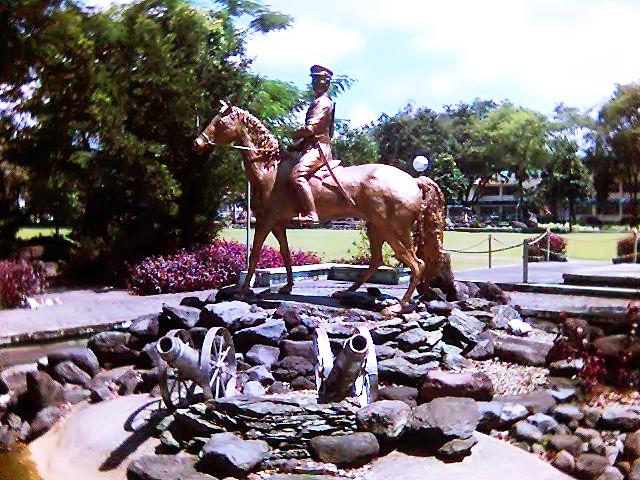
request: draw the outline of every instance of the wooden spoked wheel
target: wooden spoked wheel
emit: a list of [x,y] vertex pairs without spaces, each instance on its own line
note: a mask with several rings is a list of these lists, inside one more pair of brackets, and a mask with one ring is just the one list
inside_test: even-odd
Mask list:
[[207,333],[203,342],[200,360],[200,367],[203,372],[208,372],[209,383],[203,384],[203,392],[206,400],[222,398],[223,397],[232,396],[236,394],[236,379],[237,365],[235,357],[236,353],[232,338],[228,330],[221,327],[219,328],[211,328]]

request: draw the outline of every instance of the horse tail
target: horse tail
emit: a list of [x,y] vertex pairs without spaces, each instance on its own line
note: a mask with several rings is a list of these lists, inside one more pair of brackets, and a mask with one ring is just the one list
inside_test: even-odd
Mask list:
[[446,224],[446,203],[444,195],[436,182],[428,177],[421,176],[416,179],[422,192],[422,202],[417,221],[417,255],[425,264],[425,270],[422,278],[417,288],[419,293],[424,293],[431,281],[438,273],[443,261],[443,237]]

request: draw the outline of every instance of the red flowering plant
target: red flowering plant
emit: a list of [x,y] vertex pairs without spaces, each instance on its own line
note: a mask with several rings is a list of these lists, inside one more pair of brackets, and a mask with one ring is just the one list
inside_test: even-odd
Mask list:
[[41,292],[45,285],[45,276],[44,271],[39,265],[35,265],[24,260],[4,260],[0,262],[0,308],[14,308],[21,305],[25,301],[27,297]]
[[[217,240],[195,250],[181,250],[172,255],[147,257],[132,268],[128,281],[128,288],[133,294],[144,295],[190,291],[217,288],[237,282],[239,273],[246,268],[246,246],[236,241]],[[257,268],[271,268],[285,266],[281,256],[276,249],[267,246],[262,249]],[[293,265],[319,264],[321,260],[316,253],[293,250],[291,256]]]

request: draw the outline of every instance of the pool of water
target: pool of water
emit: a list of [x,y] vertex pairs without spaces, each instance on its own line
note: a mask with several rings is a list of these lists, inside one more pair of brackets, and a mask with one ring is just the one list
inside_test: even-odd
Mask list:
[[28,456],[28,452],[26,448],[21,448],[11,453],[0,454],[0,480],[42,480],[38,474],[35,466]]

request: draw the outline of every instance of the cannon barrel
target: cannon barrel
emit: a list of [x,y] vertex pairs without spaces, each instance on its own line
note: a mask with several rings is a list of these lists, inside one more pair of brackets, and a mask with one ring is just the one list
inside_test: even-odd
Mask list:
[[356,334],[346,340],[342,349],[336,357],[331,371],[323,384],[319,394],[319,400],[323,402],[340,401],[347,397],[351,396],[353,392],[355,381],[362,373],[363,368],[368,352],[368,345],[367,338],[361,334]]
[[208,372],[203,372],[200,367],[200,352],[194,349],[175,336],[164,336],[157,342],[156,349],[160,356],[171,366],[177,369],[180,377],[193,380],[199,383],[208,376]]

